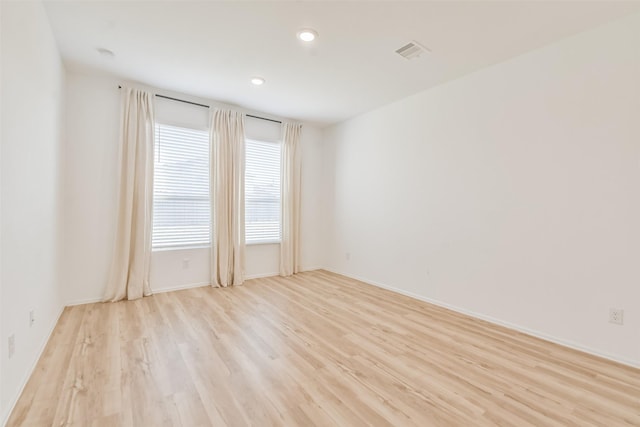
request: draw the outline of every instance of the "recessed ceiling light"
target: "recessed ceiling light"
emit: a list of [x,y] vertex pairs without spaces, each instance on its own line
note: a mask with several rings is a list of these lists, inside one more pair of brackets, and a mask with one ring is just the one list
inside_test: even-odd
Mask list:
[[100,47],[95,50],[102,56],[111,58],[115,56],[114,52],[108,49],[101,47]]
[[305,42],[310,42],[314,40],[318,37],[318,33],[315,30],[311,29],[302,29],[297,33],[297,37],[301,40]]
[[259,86],[265,83],[265,79],[261,77],[252,77],[251,79],[251,83],[254,85]]

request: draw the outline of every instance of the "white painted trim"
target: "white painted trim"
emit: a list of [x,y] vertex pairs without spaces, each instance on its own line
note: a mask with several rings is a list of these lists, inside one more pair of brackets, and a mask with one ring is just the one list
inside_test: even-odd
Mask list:
[[[248,276],[245,277],[245,280],[249,280],[254,279],[270,277],[279,276],[280,272],[274,272],[270,273],[261,273]],[[322,269],[322,267],[301,267],[299,272],[306,272],[311,271],[318,270]]]
[[153,294],[159,293],[163,293],[175,291],[188,289],[202,287],[211,285],[210,282],[196,282],[198,283],[194,283],[182,285],[167,287],[162,288],[158,289],[152,289]]
[[[180,290],[186,289],[207,286],[211,284],[208,282],[198,282],[200,283],[195,283],[183,285],[162,288],[156,289],[152,289],[152,293],[162,293]],[[65,305],[69,307],[72,306],[88,304],[102,302],[102,298],[89,298],[87,299],[71,301]]]
[[465,315],[479,319],[517,331],[538,338],[566,347],[619,363],[636,368],[640,368],[640,361],[629,359],[594,349],[572,341],[560,338],[538,331],[502,320],[480,313],[475,312],[417,294],[400,289],[368,279],[341,272],[328,268],[323,268],[328,271],[347,277],[412,298],[454,311]]
[[67,302],[66,305],[68,307],[80,305],[95,303],[100,302],[103,300],[100,298],[87,298],[89,299],[78,300]]
[[245,280],[249,280],[254,279],[269,277],[278,276],[279,274],[279,272],[272,272],[270,273],[261,273],[248,276],[245,277]]
[[43,353],[46,346],[49,341],[54,330],[65,308],[63,304],[59,311],[59,312],[50,328],[50,329],[44,340],[41,342],[39,350],[36,356],[31,363],[30,368],[26,371],[18,391],[10,401],[4,414],[2,414],[2,421],[1,426],[5,426],[21,395],[36,366]]
[[[194,283],[182,285],[167,287],[156,289],[152,289],[152,293],[162,293],[193,288],[208,286],[210,286],[210,282],[197,282],[199,283]],[[86,298],[88,299],[74,300],[66,303],[65,306],[69,307],[72,306],[102,302],[102,298]],[[251,275],[244,278],[247,280],[269,277],[278,276],[280,272],[271,272],[267,273],[262,273]],[[301,272],[319,270],[323,267],[301,267]]]

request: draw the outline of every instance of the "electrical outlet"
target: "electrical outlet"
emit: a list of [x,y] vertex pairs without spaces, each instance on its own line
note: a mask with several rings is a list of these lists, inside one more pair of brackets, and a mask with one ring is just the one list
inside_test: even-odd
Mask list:
[[12,334],[8,339],[8,358],[12,358],[15,352],[15,334]]
[[623,325],[623,316],[624,312],[622,309],[610,308],[609,317],[609,322],[614,324]]
[[32,309],[29,313],[29,325],[31,328],[35,322],[35,311],[33,310]]
[[190,259],[188,258],[184,258],[182,261],[182,268],[184,269],[188,269],[190,264]]
[[345,259],[348,261],[350,260],[351,256],[351,255],[348,251],[345,255]]

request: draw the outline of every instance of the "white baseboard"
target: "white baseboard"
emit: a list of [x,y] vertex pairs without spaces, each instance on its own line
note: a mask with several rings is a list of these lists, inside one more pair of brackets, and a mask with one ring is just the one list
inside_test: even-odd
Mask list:
[[16,394],[10,399],[9,404],[2,416],[2,421],[1,425],[4,427],[8,421],[11,414],[14,409],[16,404],[33,372],[57,324],[65,308],[64,304],[60,309],[54,321],[44,339],[41,343],[38,351],[29,368],[26,372]]
[[66,303],[67,308],[68,307],[80,305],[95,303],[100,302],[103,300],[100,298],[87,298],[89,299],[76,300],[69,302]]
[[[175,286],[151,289],[153,293],[162,293],[193,288],[209,286],[210,282],[199,282],[197,283],[193,283]],[[69,301],[64,305],[68,306],[74,306],[102,302],[102,297],[97,297],[95,298],[89,298]],[[280,272],[271,272],[267,273],[262,273],[250,275],[245,277],[246,280],[269,277],[278,276]],[[301,267],[301,272],[317,270],[322,269],[322,267]]]
[[[161,293],[174,291],[192,288],[201,287],[210,285],[210,282],[198,282],[200,283],[195,283],[155,289],[152,289],[152,293]],[[68,307],[72,306],[88,304],[102,302],[102,298],[88,298],[86,299],[76,300],[65,303]]]
[[472,317],[479,319],[539,338],[553,343],[612,361],[636,368],[640,368],[640,361],[630,359],[597,350],[572,341],[560,338],[499,319],[480,313],[475,312],[417,294],[410,292],[368,279],[341,272],[328,268],[324,268],[324,270],[347,277],[381,288],[425,302],[438,306]]
[[246,276],[245,279],[246,280],[256,279],[261,278],[270,277],[279,276],[279,272],[272,272],[270,273],[262,273],[251,275]]
[[[279,276],[281,274],[278,272],[273,272],[271,273],[263,273],[251,275],[245,277],[245,280],[249,280],[254,279],[269,277]],[[306,272],[311,271],[318,270],[322,269],[322,267],[300,267],[300,272]]]
[[188,289],[202,287],[206,286],[210,286],[210,282],[199,282],[195,283],[187,284],[182,285],[167,287],[156,289],[152,289],[153,294],[159,293],[163,293],[175,291]]

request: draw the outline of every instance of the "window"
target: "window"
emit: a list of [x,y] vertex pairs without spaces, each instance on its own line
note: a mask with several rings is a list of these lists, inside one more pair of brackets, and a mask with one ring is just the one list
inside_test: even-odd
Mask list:
[[153,218],[152,245],[154,249],[203,246],[210,245],[209,157],[209,135],[208,131],[179,127],[163,124],[156,124],[155,129],[154,170]]
[[265,142],[253,140],[246,140],[245,153],[246,158],[245,181],[245,227],[246,243],[260,243],[279,242],[281,237],[280,224],[280,206],[281,190],[280,185],[281,147],[279,143]]

